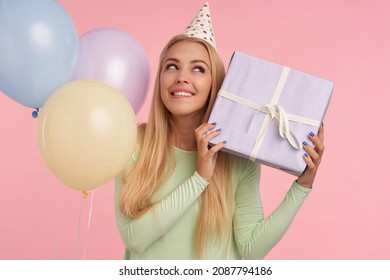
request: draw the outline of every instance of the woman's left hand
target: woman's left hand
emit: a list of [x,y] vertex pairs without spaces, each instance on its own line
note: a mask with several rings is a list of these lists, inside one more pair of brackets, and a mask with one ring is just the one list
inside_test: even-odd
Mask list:
[[318,135],[310,133],[309,138],[313,143],[315,147],[313,147],[308,143],[304,142],[303,147],[306,152],[304,159],[307,165],[305,170],[301,176],[297,180],[298,184],[304,187],[308,188],[312,188],[317,171],[320,164],[325,147],[323,141],[324,143],[324,129],[322,123],[319,129]]

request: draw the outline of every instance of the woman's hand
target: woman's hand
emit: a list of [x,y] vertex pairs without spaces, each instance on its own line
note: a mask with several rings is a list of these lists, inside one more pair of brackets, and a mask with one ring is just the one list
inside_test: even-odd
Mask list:
[[303,147],[306,152],[304,159],[307,165],[306,169],[300,177],[298,177],[297,182],[302,186],[308,188],[312,188],[316,174],[322,158],[323,153],[325,148],[323,143],[324,141],[324,129],[322,123],[319,129],[318,135],[310,133],[309,138],[313,143],[315,147],[312,146],[305,142],[303,143]]
[[220,130],[215,130],[216,124],[203,123],[195,131],[195,135],[197,143],[198,151],[198,161],[196,170],[200,176],[210,183],[216,163],[217,157],[217,152],[225,146],[226,142],[222,142],[217,144],[210,148],[209,147],[209,141],[215,137],[220,134]]

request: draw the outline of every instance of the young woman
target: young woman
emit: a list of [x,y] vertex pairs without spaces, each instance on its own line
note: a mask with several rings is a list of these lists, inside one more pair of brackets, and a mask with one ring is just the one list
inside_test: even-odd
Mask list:
[[161,55],[154,91],[149,121],[139,127],[138,144],[128,165],[116,181],[116,214],[118,227],[126,248],[125,259],[262,259],[283,236],[310,190],[324,149],[323,142],[323,126],[317,135],[307,135],[316,147],[304,145],[307,155],[303,159],[308,164],[305,172],[294,182],[281,203],[268,218],[264,217],[259,191],[260,169],[258,164],[245,159],[219,152],[225,142],[209,147],[208,142],[220,133],[217,124],[207,123],[213,104],[224,77],[224,67],[214,47],[204,40],[179,34],[169,41]]

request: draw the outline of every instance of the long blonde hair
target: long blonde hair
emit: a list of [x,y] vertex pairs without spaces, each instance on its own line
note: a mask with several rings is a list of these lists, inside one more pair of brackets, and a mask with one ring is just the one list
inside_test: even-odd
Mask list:
[[[162,59],[171,46],[182,41],[190,41],[198,43],[205,47],[209,55],[211,64],[212,86],[202,123],[208,121],[216,96],[224,78],[225,73],[224,66],[215,49],[202,40],[182,35],[177,35],[171,39],[161,53],[157,77],[156,76],[154,91],[148,123],[139,127],[139,137],[140,153],[136,165],[123,176],[124,183],[120,197],[120,210],[125,216],[136,218],[141,216],[152,207],[155,202],[150,200],[153,194],[172,173],[175,165],[174,153],[169,141],[169,135],[171,135],[170,114],[162,102],[160,94],[160,78]],[[215,233],[230,237],[230,233],[232,225],[232,205],[231,174],[229,160],[227,154],[219,152],[216,165],[212,179],[209,185],[201,195],[200,203],[201,211],[197,225],[195,249],[197,258],[201,258],[206,242]],[[222,240],[221,236],[216,239]]]

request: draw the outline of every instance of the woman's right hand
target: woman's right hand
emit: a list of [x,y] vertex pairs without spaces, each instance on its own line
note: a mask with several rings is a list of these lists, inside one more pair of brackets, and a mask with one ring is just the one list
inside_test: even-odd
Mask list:
[[198,151],[198,161],[196,170],[200,176],[209,182],[211,181],[214,171],[216,163],[218,151],[224,147],[226,143],[226,141],[217,144],[210,148],[209,147],[209,141],[215,137],[220,134],[221,130],[214,130],[217,124],[202,123],[195,131],[195,135],[197,143]]

